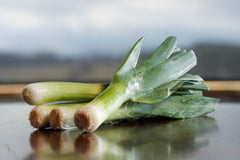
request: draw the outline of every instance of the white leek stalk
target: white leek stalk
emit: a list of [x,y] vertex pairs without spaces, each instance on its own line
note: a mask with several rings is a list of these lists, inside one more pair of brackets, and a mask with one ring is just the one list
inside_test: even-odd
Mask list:
[[94,98],[105,89],[108,85],[106,84],[81,83],[69,82],[40,82],[36,83],[32,83],[24,87],[22,92],[22,96],[25,101],[26,102],[31,105],[38,105],[59,101],[69,101],[69,100],[73,101],[82,102],[86,102],[91,100]]

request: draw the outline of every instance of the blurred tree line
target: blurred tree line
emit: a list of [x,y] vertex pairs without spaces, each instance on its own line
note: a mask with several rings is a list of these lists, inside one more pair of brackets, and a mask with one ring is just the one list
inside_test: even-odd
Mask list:
[[[24,56],[24,54],[16,53],[0,52],[0,83],[26,83],[38,81],[67,81],[106,82],[110,80],[114,72],[120,64],[124,57],[111,57],[103,56],[85,57],[87,58],[65,56],[64,58],[50,52],[40,52],[34,56]],[[239,61],[240,59],[240,46],[236,46],[212,44],[199,44],[191,47],[196,53],[198,60],[198,65],[189,73],[201,75],[205,80],[240,80],[240,73],[239,69],[240,65]],[[141,60],[147,57],[151,53],[143,50],[142,53]]]

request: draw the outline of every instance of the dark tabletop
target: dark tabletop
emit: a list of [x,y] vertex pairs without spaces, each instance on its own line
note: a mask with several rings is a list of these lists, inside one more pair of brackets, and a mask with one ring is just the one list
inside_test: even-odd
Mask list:
[[24,159],[28,160],[35,159],[65,159],[69,160],[74,159],[128,159],[132,160],[139,159],[145,160],[150,159],[178,160],[183,159],[188,160],[216,159],[221,160],[228,160],[239,159],[240,155],[240,102],[230,102],[220,103],[216,111],[203,117],[180,120],[173,120],[165,118],[159,118],[105,125],[93,133],[82,133],[78,130],[64,131],[43,130],[39,131],[31,127],[28,121],[28,115],[32,107],[22,102],[5,102],[0,104],[0,159],[12,160],[16,160]]

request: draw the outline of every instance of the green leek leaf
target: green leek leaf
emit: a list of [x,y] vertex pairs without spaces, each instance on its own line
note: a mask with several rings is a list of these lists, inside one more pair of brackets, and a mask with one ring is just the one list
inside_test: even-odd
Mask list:
[[179,48],[176,48],[177,42],[177,38],[172,36],[167,38],[166,39],[146,60],[144,60],[137,68],[138,72],[139,72],[150,69],[151,68],[162,63],[166,62],[170,55],[174,52],[180,51],[179,50]]
[[195,66],[197,62],[196,57],[193,51],[185,52],[183,51],[170,58],[168,61],[162,64],[156,66],[151,69],[148,70],[143,72],[139,72],[138,75],[138,76],[142,78],[141,86],[143,89],[144,90],[146,88],[155,88],[166,83],[178,78],[183,75],[188,71]]
[[144,37],[143,37],[139,39],[130,50],[128,54],[120,66],[115,73],[113,79],[114,82],[118,82],[122,80],[126,77],[131,76],[131,74],[127,75],[127,73],[132,72],[130,71],[135,70],[135,67],[137,64],[141,49],[142,44],[144,39]]

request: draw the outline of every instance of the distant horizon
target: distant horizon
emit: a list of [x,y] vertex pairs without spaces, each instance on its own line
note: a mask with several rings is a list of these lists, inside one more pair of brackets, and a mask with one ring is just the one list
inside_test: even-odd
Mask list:
[[[109,82],[113,74],[119,66],[127,53],[123,56],[120,54],[113,54],[116,56],[106,56],[109,55],[103,52],[98,54],[98,55],[82,57],[75,57],[71,56],[67,57],[61,57],[55,54],[48,54],[32,55],[28,57],[23,57],[22,54],[10,55],[11,54],[0,55],[0,83],[26,83],[44,81],[68,81],[91,82]],[[190,48],[195,51],[197,58],[197,66],[192,69],[190,73],[200,75],[207,80],[240,80],[240,73],[238,70],[240,56],[239,52],[240,50],[240,46],[235,47],[226,45],[217,45],[203,44]],[[139,62],[143,60],[153,52],[150,51],[142,50]]]
[[[77,58],[90,59],[94,57],[97,58],[104,58],[117,59],[121,58],[127,54],[128,52],[120,54],[116,54],[122,52],[121,50],[117,51],[115,51],[115,54],[110,54],[111,51],[108,52],[104,51],[98,51],[98,55],[97,53],[96,55],[94,51],[89,51],[82,54],[79,51],[79,54],[72,55],[64,54],[59,54],[56,52],[51,51],[47,50],[41,50],[33,52],[33,54],[24,54],[24,52],[16,51],[8,51],[0,50],[0,57],[3,56],[7,56],[11,57],[11,56],[15,57],[28,58],[33,58],[45,56],[49,56],[54,58],[58,58],[59,60],[64,59],[69,59],[69,60]],[[202,42],[198,43],[197,43],[190,46],[180,47],[179,45],[180,48],[189,49],[187,50],[193,49],[197,47],[205,46],[218,47],[218,46],[223,47],[227,47],[236,48],[240,50],[240,45],[229,44],[225,43],[212,43]],[[141,53],[146,55],[151,53],[155,50],[157,46],[154,48],[146,48],[143,46]]]

